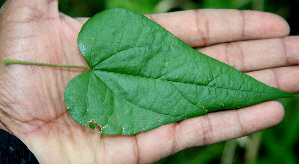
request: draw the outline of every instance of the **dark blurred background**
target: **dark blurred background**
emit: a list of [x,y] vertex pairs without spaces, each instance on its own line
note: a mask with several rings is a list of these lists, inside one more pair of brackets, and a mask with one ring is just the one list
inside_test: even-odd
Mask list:
[[[292,99],[282,99],[278,100],[285,106],[285,118],[279,125],[257,133],[248,136],[203,147],[191,148],[180,152],[158,162],[159,164],[170,163],[194,163],[198,164],[217,163],[225,164],[244,163],[250,164],[253,163],[277,164],[281,163],[286,164],[294,164],[299,163],[299,132],[299,94]],[[269,12],[277,14],[285,18],[288,22],[291,28],[291,35],[299,35],[299,27],[298,23],[299,9],[299,0],[59,0],[59,7],[60,11],[73,17],[89,17],[107,8],[125,8],[143,14],[159,13],[191,9],[212,8],[250,10],[256,10]],[[0,0],[1,7],[6,0]]]

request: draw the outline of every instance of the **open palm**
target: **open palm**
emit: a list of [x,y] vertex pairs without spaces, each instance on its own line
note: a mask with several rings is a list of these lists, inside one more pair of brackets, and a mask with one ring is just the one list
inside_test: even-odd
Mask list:
[[[280,122],[284,114],[283,107],[277,102],[272,101],[241,109],[214,113],[204,116],[162,126],[150,131],[131,136],[114,135],[116,136],[101,135],[87,127],[83,127],[73,121],[66,109],[63,97],[66,85],[75,76],[83,72],[79,69],[74,69],[13,65],[5,68],[1,64],[0,77],[0,128],[7,130],[22,140],[36,156],[40,163],[93,163],[97,162],[118,163],[145,163],[154,162],[176,152],[189,147],[209,144],[242,136],[273,126]],[[157,22],[193,47],[207,47],[200,50],[206,54],[231,65],[261,81],[283,90],[295,93],[299,91],[299,62],[298,47],[299,39],[295,37],[286,37],[290,31],[286,22],[276,15],[258,12],[229,10],[197,10],[147,16]],[[29,61],[64,64],[81,65],[87,65],[77,47],[77,35],[86,19],[80,18],[74,19],[58,12],[58,0],[8,0],[1,10],[0,20],[0,57],[1,61],[8,58]]]

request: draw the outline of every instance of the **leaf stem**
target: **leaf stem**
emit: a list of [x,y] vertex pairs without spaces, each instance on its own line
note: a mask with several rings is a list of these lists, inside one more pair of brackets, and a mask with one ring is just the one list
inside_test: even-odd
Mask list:
[[3,65],[6,67],[7,65],[14,64],[29,65],[46,66],[54,67],[69,68],[75,68],[89,70],[91,69],[87,66],[75,65],[67,65],[59,64],[43,63],[31,62],[27,61],[15,60],[9,59],[7,59],[3,61]]

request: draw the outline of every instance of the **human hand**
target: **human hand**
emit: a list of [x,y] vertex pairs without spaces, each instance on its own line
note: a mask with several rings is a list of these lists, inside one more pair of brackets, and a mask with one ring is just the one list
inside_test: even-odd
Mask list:
[[[0,128],[5,129],[19,138],[27,145],[41,163],[140,163],[152,163],[183,149],[195,146],[201,146],[243,136],[270,127],[279,123],[283,117],[284,113],[283,107],[278,102],[272,101],[236,110],[216,112],[203,116],[165,125],[150,131],[131,136],[114,135],[116,136],[101,135],[87,127],[85,128],[73,121],[66,109],[63,97],[65,87],[71,79],[82,72],[81,70],[60,68],[12,65],[5,69],[1,64],[0,77]],[[297,93],[299,89],[299,55],[297,54],[299,37],[287,37],[289,30],[287,23],[279,17],[273,14],[250,11],[224,10],[197,10],[165,14],[147,15],[193,47],[204,47],[200,51],[232,66],[271,86],[290,92]],[[74,19],[58,12],[58,0],[8,0],[1,9],[0,22],[0,57],[1,61],[8,58],[29,61],[64,64],[81,65],[87,65],[77,47],[77,35],[86,19]]]

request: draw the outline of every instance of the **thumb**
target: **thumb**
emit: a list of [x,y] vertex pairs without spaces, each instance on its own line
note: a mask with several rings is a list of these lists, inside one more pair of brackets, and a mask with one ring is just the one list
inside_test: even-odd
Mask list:
[[3,6],[1,8],[1,21],[24,22],[29,22],[38,20],[53,19],[54,19],[59,17],[58,4],[58,0],[7,0]]

